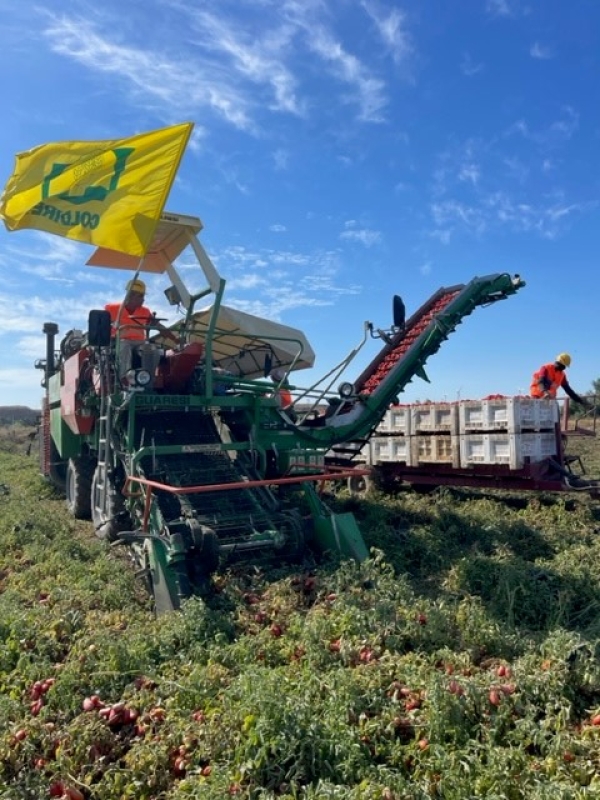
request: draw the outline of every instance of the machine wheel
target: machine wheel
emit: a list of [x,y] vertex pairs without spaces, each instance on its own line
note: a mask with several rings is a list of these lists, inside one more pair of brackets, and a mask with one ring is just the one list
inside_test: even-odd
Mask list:
[[[47,476],[52,484],[59,492],[64,493],[66,488],[66,462],[61,458],[54,442],[50,436],[49,445],[50,459],[48,475]],[[43,434],[39,436],[40,442],[40,463],[43,469],[44,461],[44,457],[45,436],[50,434]]]
[[306,539],[305,522],[300,513],[294,509],[283,513],[286,520],[286,540],[282,554],[286,561],[291,562],[299,562],[303,557],[306,550]]
[[95,461],[86,456],[75,458],[70,458],[67,464],[65,485],[66,503],[69,512],[77,519],[91,519],[91,486],[95,465]]
[[[110,541],[115,541],[119,532],[128,528],[125,516],[125,500],[112,481],[105,487],[101,489],[101,480],[100,469],[97,465],[93,476],[91,492],[91,511],[96,537]],[[107,491],[106,505],[103,504],[101,493]]]
[[217,570],[219,563],[219,544],[217,535],[213,529],[204,525],[200,525],[202,534],[201,541],[197,542],[195,536],[195,544],[199,551],[199,559],[202,570],[206,575],[210,575]]

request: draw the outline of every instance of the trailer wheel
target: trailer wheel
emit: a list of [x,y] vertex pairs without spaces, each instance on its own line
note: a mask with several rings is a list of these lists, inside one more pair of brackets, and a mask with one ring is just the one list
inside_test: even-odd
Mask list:
[[[106,487],[102,487],[101,480],[100,467],[96,467],[93,477],[91,492],[91,513],[96,536],[101,539],[112,542],[116,540],[119,533],[128,528],[125,511],[125,500],[112,481]],[[102,492],[107,493],[106,504],[103,504]]]
[[91,519],[91,486],[95,465],[95,461],[86,456],[75,458],[70,458],[67,464],[65,485],[66,503],[69,512],[77,519]]
[[398,493],[400,487],[397,479],[393,472],[387,469],[382,465],[377,465],[372,468],[371,477],[372,486],[383,494],[394,495]]
[[347,487],[349,492],[353,495],[362,495],[368,493],[372,487],[372,482],[368,476],[364,475],[358,475],[354,476],[350,476],[347,480]]

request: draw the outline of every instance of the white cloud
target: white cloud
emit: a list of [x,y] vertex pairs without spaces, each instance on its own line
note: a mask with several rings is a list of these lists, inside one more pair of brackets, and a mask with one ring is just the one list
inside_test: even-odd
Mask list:
[[362,229],[358,230],[351,230],[345,231],[340,234],[341,239],[353,241],[358,241],[366,247],[369,247],[381,241],[381,232],[367,229]]
[[461,166],[458,173],[458,179],[462,182],[469,182],[474,185],[478,184],[480,177],[480,170],[477,164],[468,163]]
[[511,17],[515,12],[513,5],[509,0],[487,0],[486,8],[488,12],[495,16],[504,16]]
[[343,272],[339,251],[315,250],[308,252],[267,249],[254,250],[241,246],[230,246],[213,255],[213,259],[222,273],[227,275],[228,290],[234,295],[228,294],[227,303],[250,313],[257,313],[255,301],[244,296],[244,293],[260,287],[260,301],[265,317],[279,320],[285,310],[312,306],[333,305],[337,297],[360,292],[362,287],[349,283]]
[[436,197],[440,197],[444,195],[455,180],[461,183],[477,186],[482,177],[481,160],[488,155],[488,147],[486,143],[471,137],[464,142],[455,144],[438,155],[438,163],[433,172],[433,192]]
[[[386,78],[376,72],[377,60],[360,57],[355,47],[336,30],[335,5],[330,8],[320,1],[296,0],[247,4],[244,13],[230,15],[226,4],[187,4],[174,0],[167,4],[171,18],[165,35],[149,42],[135,28],[135,16],[130,17],[126,31],[110,19],[108,10],[93,16],[46,12],[48,20],[43,34],[51,50],[100,77],[104,94],[119,88],[127,93],[129,102],[155,113],[158,109],[169,125],[174,117],[191,116],[207,121],[194,132],[189,148],[197,152],[204,146],[214,116],[237,129],[257,136],[268,131],[264,119],[266,112],[303,117],[319,108],[310,81],[316,71],[321,92],[324,78],[334,79],[339,85],[330,100],[358,109],[356,117],[362,122],[377,123],[385,121],[389,95]],[[382,0],[361,0],[361,6],[374,24],[377,40],[371,33],[371,54],[384,50],[408,75],[414,49],[403,10],[387,7]],[[175,42],[168,34],[183,23],[186,33]],[[287,156],[282,150],[275,158],[279,168],[285,168]]]
[[384,6],[371,0],[364,0],[361,4],[374,23],[386,47],[391,54],[394,61],[398,63],[406,61],[413,51],[411,39],[406,29],[406,15],[397,8],[391,10]]
[[545,214],[552,223],[568,216],[573,213],[582,211],[583,206],[580,204],[572,204],[567,206],[563,206],[557,205],[550,208],[546,209]]
[[538,42],[534,42],[530,49],[530,54],[532,58],[540,60],[545,60],[553,58],[553,52],[549,47],[545,47]]
[[288,151],[282,148],[278,148],[273,154],[273,158],[276,170],[284,170],[288,168],[289,160],[290,155]]
[[228,281],[227,286],[230,291],[243,290],[252,290],[267,284],[265,277],[255,273],[251,273],[239,276]]
[[322,26],[316,26],[310,33],[308,40],[308,47],[315,53],[329,66],[332,74],[339,80],[346,84],[354,91],[346,96],[346,102],[358,104],[359,110],[358,118],[365,122],[382,122],[384,118],[383,110],[386,106],[388,101],[385,91],[385,82],[371,74],[369,69],[354,55],[346,51],[342,43]]
[[533,130],[525,120],[521,119],[512,124],[506,132],[507,136],[517,134],[543,148],[555,147],[563,144],[571,139],[579,129],[579,113],[568,104],[562,107],[562,118],[551,122],[547,127]]
[[[544,192],[539,180],[546,180],[544,173],[554,168],[554,161],[547,158],[541,160],[537,153],[532,157],[529,151],[533,148],[516,141],[510,154],[505,153],[506,137],[494,137],[487,141],[471,138],[462,143],[457,143],[440,153],[433,174],[430,211],[433,225],[428,235],[446,244],[459,232],[479,237],[486,233],[501,229],[518,233],[531,233],[551,240],[567,232],[573,215],[587,213],[596,205],[568,197],[555,187],[552,193]],[[577,131],[579,116],[570,106],[562,109],[562,118],[534,131],[523,119],[514,124],[509,133],[516,134],[534,146],[533,150],[563,147]],[[479,165],[485,164],[485,174]]]
[[350,241],[358,241],[366,247],[370,247],[381,241],[381,232],[366,228],[358,227],[358,224],[356,220],[348,220],[345,224],[345,229],[340,235],[340,239]]
[[435,229],[428,232],[428,234],[431,238],[439,240],[441,244],[446,245],[450,244],[452,234],[450,229]]
[[96,31],[88,20],[82,18],[54,17],[44,32],[52,50],[98,73],[112,75],[116,83],[123,82],[129,87],[132,98],[140,104],[158,101],[167,114],[196,112],[203,108],[209,109],[237,128],[249,131],[254,128],[248,97],[221,68],[200,57],[193,59],[169,55],[154,48],[150,50],[117,44]]
[[23,368],[16,368],[0,369],[0,405],[22,405],[40,409],[44,390],[41,387],[42,373],[34,369],[32,364],[31,369]]
[[484,68],[483,63],[479,62],[474,62],[472,58],[469,53],[465,53],[461,61],[460,68],[463,73],[468,77],[471,77],[481,72]]
[[526,181],[530,174],[530,169],[526,163],[520,159],[514,156],[507,156],[502,160],[507,169],[510,176],[515,178],[522,183]]
[[268,85],[274,97],[269,106],[274,110],[284,111],[297,115],[304,113],[303,108],[296,95],[296,80],[282,60],[281,55],[289,45],[294,30],[288,26],[281,26],[276,29],[266,29],[263,34],[241,30],[239,26],[232,27],[224,16],[218,16],[214,13],[189,6],[187,9],[195,27],[202,37],[202,44],[206,49],[218,53],[220,60],[223,55],[228,56],[232,70],[256,84]]
[[269,226],[269,230],[273,232],[286,232],[287,230],[286,226],[285,226],[281,224],[273,224]]
[[478,235],[482,234],[487,229],[487,222],[481,208],[454,199],[451,199],[440,202],[432,203],[431,209],[434,222],[438,228],[443,228],[458,225],[464,228],[473,234]]

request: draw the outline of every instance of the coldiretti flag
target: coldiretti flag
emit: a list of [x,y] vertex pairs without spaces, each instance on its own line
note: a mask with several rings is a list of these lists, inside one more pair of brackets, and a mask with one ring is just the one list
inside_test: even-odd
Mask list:
[[9,230],[32,228],[136,256],[144,256],[150,244],[194,123],[184,123],[120,140],[49,143],[17,155],[14,174],[9,178],[0,201],[0,216]]

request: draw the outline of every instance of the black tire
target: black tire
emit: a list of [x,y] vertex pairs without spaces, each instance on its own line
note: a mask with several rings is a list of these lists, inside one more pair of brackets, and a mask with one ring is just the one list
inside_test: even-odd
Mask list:
[[65,487],[66,503],[68,511],[77,519],[91,519],[91,492],[92,478],[95,467],[95,461],[87,456],[69,459],[66,470]]
[[381,466],[377,466],[372,469],[371,478],[372,487],[384,494],[393,495],[398,493],[400,487],[396,478],[393,473],[389,473],[386,469]]
[[205,525],[200,525],[202,536],[199,542],[196,536],[194,540],[197,551],[196,557],[199,563],[201,574],[208,576],[218,569],[220,558],[218,537],[213,529]]
[[300,513],[296,510],[284,511],[286,539],[282,554],[286,561],[291,563],[298,562],[302,559],[306,551],[306,539],[305,522]]
[[411,490],[416,493],[422,495],[428,495],[433,493],[438,487],[437,485],[433,484],[411,483],[410,486]]
[[348,490],[352,495],[356,495],[358,496],[366,494],[372,489],[372,482],[368,475],[352,475],[347,480],[347,486]]
[[[47,475],[46,476],[54,487],[60,492],[64,494],[66,486],[66,476],[67,462],[61,459],[54,441],[50,438],[49,443],[50,461]],[[44,460],[44,436],[40,436],[40,462],[43,468]]]
[[118,535],[122,531],[127,530],[129,526],[125,509],[125,498],[111,480],[103,491],[107,491],[106,506],[102,502],[100,485],[101,481],[100,467],[97,466],[93,476],[91,491],[91,512],[95,533],[98,538],[111,542],[116,540]]

